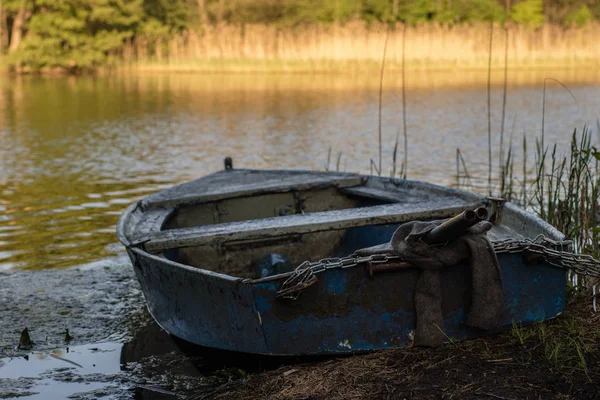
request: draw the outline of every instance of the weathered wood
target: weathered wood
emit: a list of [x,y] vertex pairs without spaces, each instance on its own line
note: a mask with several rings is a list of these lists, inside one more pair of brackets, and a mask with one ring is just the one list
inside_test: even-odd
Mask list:
[[475,208],[481,204],[464,202],[453,198],[439,198],[428,202],[418,203],[402,203],[307,214],[285,216],[260,220],[254,220],[189,228],[162,231],[137,238],[134,242],[142,245],[145,250],[151,252],[157,252],[167,249],[222,243],[239,240],[255,240],[291,234],[299,234],[329,230],[347,229],[356,226],[398,223],[412,220],[448,217],[461,212],[469,208]]
[[399,202],[403,203],[427,201],[432,198],[446,197],[450,197],[470,202],[483,201],[485,197],[477,194],[465,192],[453,189],[418,181],[404,180],[377,177],[368,179],[363,185],[339,189],[340,192],[353,197],[368,198],[382,202]]
[[164,207],[168,208],[247,196],[269,193],[275,193],[296,191],[330,187],[349,187],[363,184],[366,179],[356,174],[303,171],[263,171],[234,169],[220,172],[164,190],[148,197],[142,201],[142,208]]
[[353,187],[341,189],[341,192],[348,195],[355,196],[388,202],[393,203],[398,202],[399,198],[399,193],[376,188],[360,186],[361,187]]
[[260,240],[248,240],[234,241],[216,245],[197,246],[168,250],[168,259],[197,268],[216,272],[235,277],[252,279],[257,277],[256,263],[268,254],[276,254],[284,256],[289,261],[291,265],[296,266],[307,260],[313,261],[329,257],[335,254],[339,248],[344,237],[345,230],[330,231],[332,230],[303,234],[286,235]]
[[248,220],[262,219],[297,214],[317,212],[358,207],[361,202],[360,199],[351,199],[334,187],[282,193],[272,193],[226,199],[205,203],[179,207],[168,217],[163,226],[163,230],[171,229],[186,228],[197,226],[227,223]]

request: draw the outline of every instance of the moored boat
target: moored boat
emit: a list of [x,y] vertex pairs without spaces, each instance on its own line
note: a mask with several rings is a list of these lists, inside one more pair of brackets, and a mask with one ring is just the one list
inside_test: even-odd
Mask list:
[[525,324],[554,317],[564,310],[566,281],[565,270],[519,249],[516,244],[542,237],[550,243],[567,243],[563,234],[537,217],[501,200],[421,182],[337,172],[228,169],[161,191],[132,204],[121,217],[117,229],[118,238],[126,246],[151,314],[160,326],[176,337],[203,346],[250,353],[282,355],[337,354],[406,346],[413,340],[419,317],[416,307],[419,297],[418,284],[423,271],[390,252],[391,246],[375,246],[388,243],[400,226],[411,221],[444,220],[468,211],[478,210],[488,217],[486,237],[496,250],[497,268],[501,277],[501,295],[497,320],[489,330],[468,323],[480,288],[476,282],[472,263],[466,259],[439,270],[442,327],[438,327],[446,338],[461,339],[478,336],[517,322]]

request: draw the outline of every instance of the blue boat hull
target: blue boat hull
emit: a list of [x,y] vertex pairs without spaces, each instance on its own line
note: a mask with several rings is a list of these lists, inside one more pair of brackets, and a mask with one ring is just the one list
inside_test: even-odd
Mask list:
[[[198,345],[242,352],[275,355],[301,355],[361,352],[405,346],[410,343],[416,324],[414,297],[419,270],[412,269],[383,273],[370,278],[362,266],[343,269],[331,269],[319,274],[317,283],[305,289],[297,300],[275,299],[283,280],[247,283],[240,279],[180,264],[133,248],[129,253],[152,315],[163,328],[175,336]],[[526,264],[521,254],[499,254],[503,283],[503,313],[498,329],[515,323],[526,324],[555,317],[565,309],[566,270],[546,264]],[[470,306],[472,289],[470,266],[466,263],[442,270],[442,287],[444,330],[448,338],[458,340],[480,336],[490,332],[471,328],[465,325]],[[387,241],[398,225],[360,227],[347,230],[336,253],[347,255],[355,250]]]

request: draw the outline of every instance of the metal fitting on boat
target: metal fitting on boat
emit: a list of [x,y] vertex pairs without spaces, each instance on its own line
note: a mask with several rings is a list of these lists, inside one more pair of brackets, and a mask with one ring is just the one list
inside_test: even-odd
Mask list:
[[488,210],[484,207],[480,207],[476,209],[475,208],[476,219],[477,217],[478,221],[482,221],[487,220],[488,216]]
[[224,158],[224,168],[225,170],[229,170],[233,169],[233,162],[232,157],[230,157],[228,156]]
[[479,208],[476,210],[466,210],[459,214],[447,220],[429,232],[423,239],[427,243],[431,244],[442,243],[456,238],[463,235],[467,229],[481,221],[478,217],[477,211]]

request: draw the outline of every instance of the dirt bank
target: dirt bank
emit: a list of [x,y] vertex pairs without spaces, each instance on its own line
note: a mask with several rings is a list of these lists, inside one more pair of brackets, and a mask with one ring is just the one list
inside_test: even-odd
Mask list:
[[210,392],[197,395],[193,399],[312,399],[502,399],[598,399],[600,391],[600,314],[593,313],[590,294],[573,297],[564,314],[552,321],[527,327],[515,326],[503,333],[488,338],[447,344],[435,349],[421,348],[408,348],[318,362],[284,366],[275,370],[252,375],[242,383],[232,382]]

